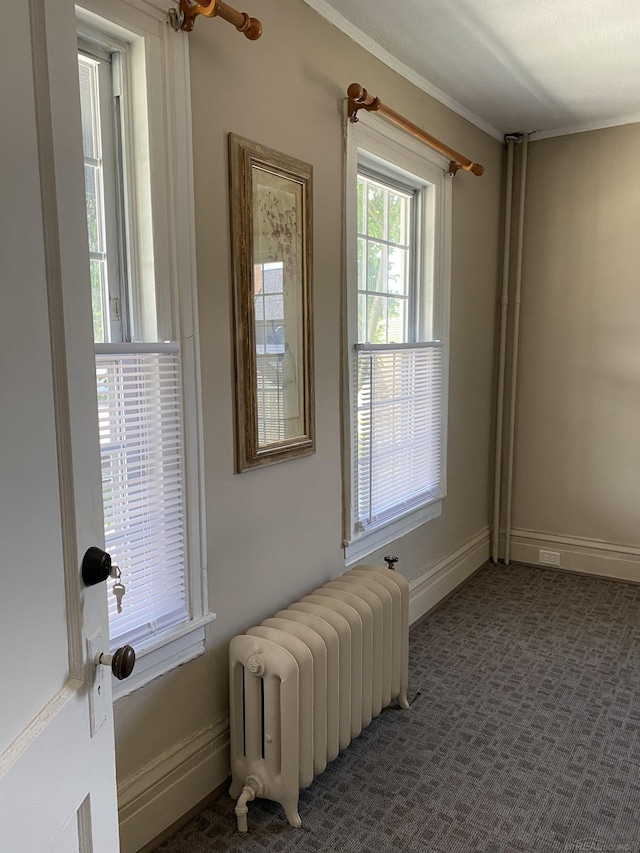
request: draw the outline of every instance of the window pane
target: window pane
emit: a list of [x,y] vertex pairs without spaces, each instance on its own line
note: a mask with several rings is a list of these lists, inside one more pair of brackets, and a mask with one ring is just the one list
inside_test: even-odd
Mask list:
[[358,296],[358,342],[368,342],[367,331],[367,296],[360,294]]
[[255,313],[255,318],[256,322],[260,322],[264,321],[264,299],[261,295],[256,296],[254,301]]
[[381,239],[385,239],[385,191],[380,187],[372,183],[368,183],[367,190],[367,197],[368,201],[367,208],[367,232],[369,236]]
[[368,296],[366,306],[366,336],[365,341],[372,343],[386,343],[387,339],[387,309],[386,305],[387,301],[386,297],[374,296]]
[[105,309],[104,299],[105,297],[105,278],[104,261],[91,258],[90,263],[91,291],[93,316],[94,341],[100,343],[105,342],[105,331],[104,327]]
[[401,241],[401,222],[402,206],[400,197],[397,194],[389,193],[389,204],[388,208],[389,214],[389,240],[398,243]]
[[271,295],[265,296],[265,320],[274,324],[274,325],[281,325],[284,321],[284,315],[283,294],[273,294]]
[[387,303],[387,314],[388,318],[387,325],[387,342],[400,343],[407,342],[406,327],[406,317],[407,301],[403,299],[388,298]]
[[81,105],[83,148],[85,157],[97,159],[99,155],[96,144],[94,104],[95,80],[95,65],[79,58],[79,74]]
[[357,245],[357,289],[360,291],[366,290],[366,240],[363,238],[358,238]]
[[82,126],[85,161],[84,167],[88,241],[89,251],[92,256],[90,262],[90,281],[93,316],[94,341],[100,343],[108,342],[111,338],[110,327],[108,275],[106,246],[104,198],[104,178],[100,130],[98,72],[99,64],[83,56],[78,56],[78,69],[80,85]]
[[404,195],[391,192],[389,194],[389,241],[404,245],[408,245],[408,232],[410,208],[410,198]]
[[264,289],[266,293],[275,293],[283,291],[283,265],[282,261],[277,263],[270,263],[264,264]]
[[388,252],[387,285],[386,290],[390,293],[407,295],[409,286],[408,273],[408,250],[390,246]]
[[366,234],[365,213],[366,184],[365,180],[359,177],[357,183],[357,230],[359,234]]
[[100,201],[98,189],[99,176],[95,167],[85,164],[85,184],[88,234],[89,244],[89,250],[92,252],[98,252],[102,251],[102,240],[100,216]]
[[[128,256],[125,235],[128,212],[124,189],[126,184],[122,168],[123,160],[119,155],[120,137],[118,129],[119,103],[114,98],[112,80],[115,65],[107,58],[99,58],[79,52],[78,61],[84,158],[85,194],[87,218],[88,245],[91,259],[102,262],[99,276],[94,268],[87,278],[91,285],[96,342],[122,341],[128,336],[131,317],[128,295]],[[96,291],[97,283],[103,290],[100,299]]]
[[254,264],[254,305],[256,348],[258,354],[271,354],[284,352],[284,320],[285,314],[283,284],[283,265],[280,261],[276,263]]
[[387,259],[386,246],[378,243],[369,241],[367,252],[367,290],[385,293],[387,288],[386,282],[387,272]]

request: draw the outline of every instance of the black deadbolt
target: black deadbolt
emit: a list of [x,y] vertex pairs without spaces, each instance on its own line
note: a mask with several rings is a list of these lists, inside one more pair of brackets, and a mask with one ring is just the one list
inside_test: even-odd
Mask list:
[[92,586],[107,580],[110,575],[112,562],[109,554],[96,546],[90,546],[86,552],[83,558],[81,571],[83,580],[86,586]]

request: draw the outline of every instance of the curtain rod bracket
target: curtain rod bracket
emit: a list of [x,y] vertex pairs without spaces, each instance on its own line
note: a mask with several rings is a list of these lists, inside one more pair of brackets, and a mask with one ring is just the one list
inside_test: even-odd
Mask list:
[[376,111],[380,109],[381,103],[378,97],[369,96],[367,90],[363,88],[360,84],[354,83],[348,87],[348,115],[350,119],[354,123],[358,121],[357,111],[361,109],[368,111]]
[[460,169],[470,172],[480,177],[484,172],[484,167],[480,164],[470,160],[435,138],[381,102],[379,98],[371,95],[358,83],[351,83],[347,89],[348,103],[348,116],[351,122],[357,122],[357,110],[377,111],[386,118],[438,152],[451,158],[448,174],[452,176]]
[[184,14],[181,10],[174,7],[171,7],[168,11],[168,22],[174,32],[178,32],[181,28],[184,22],[185,18]]
[[179,0],[179,8],[172,7],[168,11],[168,22],[175,32],[182,30],[189,33],[193,30],[195,19],[200,14],[209,18],[218,16],[231,23],[250,40],[257,40],[262,35],[262,24],[258,19],[251,17],[246,12],[239,12],[220,0],[183,0]]

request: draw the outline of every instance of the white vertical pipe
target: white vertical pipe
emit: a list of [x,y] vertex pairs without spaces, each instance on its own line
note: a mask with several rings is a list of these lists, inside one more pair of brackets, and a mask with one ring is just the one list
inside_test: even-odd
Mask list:
[[513,478],[515,434],[516,400],[520,314],[524,228],[525,198],[528,148],[528,136],[523,137],[521,161],[519,213],[517,244],[517,257],[515,287],[511,382],[507,484],[505,535],[505,564],[509,565],[510,555]]
[[499,335],[499,354],[494,461],[493,529],[492,538],[492,561],[497,564],[499,555],[499,534],[502,466],[502,447],[506,352],[508,297],[513,184],[514,137],[507,137],[506,198],[505,196],[502,284],[500,304]]

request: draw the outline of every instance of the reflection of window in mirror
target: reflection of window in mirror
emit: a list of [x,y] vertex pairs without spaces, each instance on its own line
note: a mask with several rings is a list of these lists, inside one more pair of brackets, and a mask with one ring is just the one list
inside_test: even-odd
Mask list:
[[257,355],[280,354],[284,353],[284,302],[283,279],[283,262],[254,264],[254,299],[256,351]]
[[260,445],[285,439],[284,402],[282,368],[282,357],[285,348],[284,331],[284,311],[283,266],[282,262],[254,264],[254,302],[258,419],[258,439]]
[[234,299],[236,362],[237,459],[238,471],[314,452],[313,359],[311,309],[311,166],[231,134],[229,138],[232,214],[232,243],[234,250]]
[[254,304],[259,444],[263,444],[286,439],[299,432],[299,389],[297,383],[296,361],[286,335],[286,317],[284,283],[284,264],[279,261],[254,264]]

